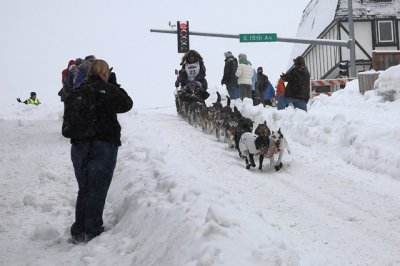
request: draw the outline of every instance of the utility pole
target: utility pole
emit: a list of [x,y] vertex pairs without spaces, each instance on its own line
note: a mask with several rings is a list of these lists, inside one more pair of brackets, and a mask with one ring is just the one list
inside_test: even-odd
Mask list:
[[350,62],[350,76],[352,77],[356,77],[356,62],[355,45],[354,26],[353,19],[353,15],[352,0],[348,0],[348,16],[349,34]]

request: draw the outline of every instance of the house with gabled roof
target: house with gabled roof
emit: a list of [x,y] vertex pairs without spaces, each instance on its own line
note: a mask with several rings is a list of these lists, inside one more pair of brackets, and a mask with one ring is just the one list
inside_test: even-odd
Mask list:
[[[356,69],[356,73],[367,70],[372,69],[372,51],[395,51],[399,50],[399,38],[400,0],[353,0],[352,4],[353,10],[354,33],[355,37]],[[311,0],[303,12],[302,18],[298,28],[297,37],[302,38],[345,40],[349,40],[348,13],[348,0]],[[304,58],[309,69],[312,79],[329,79],[339,77],[339,65],[350,61],[350,53],[349,49],[345,47],[310,44],[295,44],[291,56],[291,60],[301,54]]]

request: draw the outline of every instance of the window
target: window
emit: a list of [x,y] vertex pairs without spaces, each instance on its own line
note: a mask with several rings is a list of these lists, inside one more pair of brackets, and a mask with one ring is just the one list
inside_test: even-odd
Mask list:
[[377,38],[379,43],[383,43],[394,42],[393,25],[393,21],[378,21],[377,24]]

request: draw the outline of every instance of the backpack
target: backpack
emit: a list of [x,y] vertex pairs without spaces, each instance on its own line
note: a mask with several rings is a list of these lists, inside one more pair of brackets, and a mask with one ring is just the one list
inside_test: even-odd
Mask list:
[[62,129],[62,135],[67,138],[76,139],[82,139],[89,138],[95,136],[97,132],[96,123],[96,105],[97,91],[93,86],[89,85],[82,85],[69,93],[66,97],[64,101],[64,111]]

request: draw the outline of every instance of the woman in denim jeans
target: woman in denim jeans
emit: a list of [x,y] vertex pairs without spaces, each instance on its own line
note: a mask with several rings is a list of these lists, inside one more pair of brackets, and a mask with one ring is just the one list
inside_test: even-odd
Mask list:
[[121,127],[117,119],[117,113],[122,113],[127,112],[131,109],[133,104],[132,100],[124,90],[117,84],[115,74],[110,72],[107,62],[103,60],[95,60],[92,65],[88,75],[88,79],[85,84],[93,86],[96,90],[96,126],[97,132],[94,137],[83,139],[71,139],[71,158],[79,189],[77,197],[75,215],[75,221],[71,227],[72,243],[87,242],[102,233],[104,229],[102,215],[107,194],[113,175],[117,159],[118,149],[121,144],[120,138],[121,134]]

